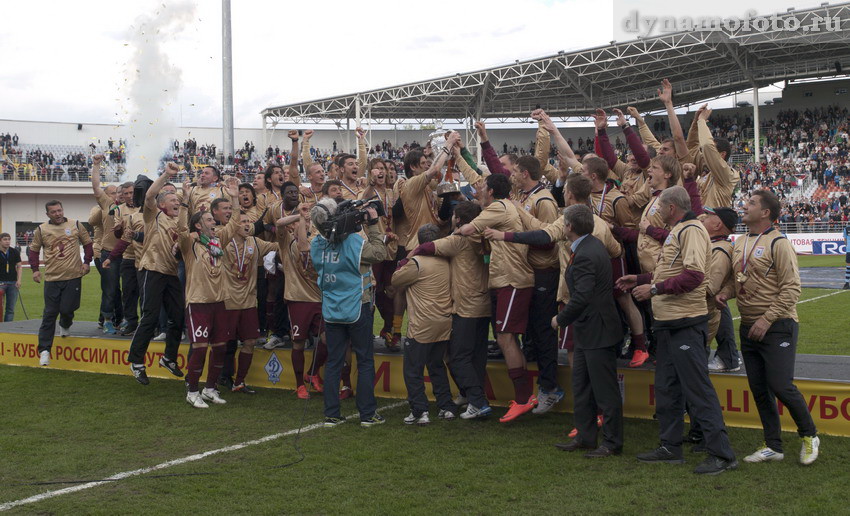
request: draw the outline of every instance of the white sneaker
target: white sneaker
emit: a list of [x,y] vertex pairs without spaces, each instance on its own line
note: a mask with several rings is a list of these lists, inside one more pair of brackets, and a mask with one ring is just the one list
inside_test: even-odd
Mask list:
[[227,402],[222,398],[217,390],[213,388],[204,388],[201,392],[201,396],[204,400],[212,402],[216,404],[226,404]]
[[538,404],[532,411],[533,414],[538,415],[544,414],[550,410],[563,399],[565,393],[562,389],[558,388],[558,390],[550,392],[539,390],[538,400]]
[[748,463],[755,463],[775,461],[780,461],[784,459],[784,454],[777,452],[766,446],[765,446],[757,450],[752,454],[745,457],[743,460]]
[[151,340],[155,341],[164,341],[166,338],[166,333],[164,332],[162,332],[156,336]]
[[197,408],[209,408],[208,404],[204,402],[202,398],[200,393],[196,391],[197,392],[188,392],[186,398],[187,403],[189,403],[192,407]]
[[284,342],[280,337],[273,335],[262,347],[267,350],[272,350],[283,346]]
[[742,358],[738,358],[737,360],[737,364],[735,367],[731,367],[726,370],[726,372],[737,372],[741,370],[743,362]]
[[708,368],[709,372],[713,373],[726,372],[726,366],[722,359],[715,355],[712,360],[708,364]]
[[58,333],[60,337],[66,337],[70,336],[70,328],[65,328],[60,325],[58,325],[59,331]]
[[451,421],[456,419],[457,417],[455,413],[449,410],[441,409],[438,414],[438,419],[443,419],[447,421]]
[[468,404],[468,402],[467,398],[459,394],[454,400],[454,404],[460,407]]
[[430,424],[429,413],[424,411],[421,416],[417,417],[411,412],[408,416],[403,419],[404,423],[410,425],[416,424],[424,426]]
[[46,350],[41,352],[40,351],[39,357],[40,357],[39,361],[39,365],[42,366],[49,366],[50,364],[50,352]]
[[801,438],[803,442],[800,453],[800,463],[804,465],[810,465],[818,458],[820,441],[818,436],[809,436]]
[[487,406],[480,408],[476,407],[470,403],[465,411],[460,414],[460,419],[472,419],[482,417],[486,417],[492,413],[491,407]]

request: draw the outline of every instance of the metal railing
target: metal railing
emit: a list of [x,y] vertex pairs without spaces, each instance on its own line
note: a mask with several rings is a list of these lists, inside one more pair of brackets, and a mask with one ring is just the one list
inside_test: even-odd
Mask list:
[[[850,222],[784,222],[779,224],[779,230],[783,233],[843,233],[845,227],[850,227]],[[747,227],[741,223],[736,226],[736,233],[741,234],[747,232]]]

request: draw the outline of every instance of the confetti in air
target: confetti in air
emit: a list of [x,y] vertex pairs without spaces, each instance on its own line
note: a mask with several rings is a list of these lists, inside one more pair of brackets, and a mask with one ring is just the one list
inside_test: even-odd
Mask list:
[[[170,61],[165,45],[172,40],[183,30],[194,23],[196,6],[193,1],[170,3],[157,12],[140,15],[130,27],[128,37],[131,57],[125,68],[124,86],[129,106],[124,112],[131,121],[124,127],[127,141],[127,168],[122,180],[134,180],[138,174],[162,169],[161,160],[169,148],[176,124],[172,117],[163,116],[163,107],[175,102],[182,85],[182,71]],[[157,37],[149,38],[150,33],[156,33]]]

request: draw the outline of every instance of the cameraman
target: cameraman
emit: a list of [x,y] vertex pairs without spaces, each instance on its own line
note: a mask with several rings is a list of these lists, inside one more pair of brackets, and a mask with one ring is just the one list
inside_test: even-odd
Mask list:
[[377,224],[378,214],[372,206],[364,209],[368,222],[365,229],[349,234],[332,232],[330,227],[339,211],[338,203],[330,198],[323,198],[312,209],[310,214],[313,225],[320,232],[311,243],[310,256],[318,276],[319,287],[322,292],[322,314],[325,321],[328,352],[325,381],[327,386],[324,390],[325,414],[325,427],[332,427],[342,424],[345,420],[340,413],[339,391],[335,388],[339,383],[348,340],[357,357],[358,381],[355,398],[362,426],[368,427],[383,423],[384,419],[376,413],[377,403],[374,395],[373,328],[371,265],[388,259],[387,251]]

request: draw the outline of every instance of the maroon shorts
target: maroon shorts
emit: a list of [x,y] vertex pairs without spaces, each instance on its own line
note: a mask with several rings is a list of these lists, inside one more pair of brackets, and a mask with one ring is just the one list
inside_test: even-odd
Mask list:
[[626,268],[624,256],[620,255],[622,256],[615,258],[611,258],[613,286],[614,284],[613,292],[615,297],[619,297],[627,293],[621,290],[616,286],[617,280],[626,275],[625,267]]
[[533,291],[532,287],[519,289],[508,286],[491,290],[491,299],[494,303],[495,307],[493,311],[495,315],[495,333],[503,333],[522,334],[526,333],[528,318],[528,312]]
[[304,341],[311,335],[319,336],[324,330],[324,322],[322,316],[322,304],[318,302],[306,302],[288,301],[287,304],[291,328],[291,337],[293,341]]
[[226,314],[227,320],[226,325],[229,331],[229,336],[227,340],[235,340],[245,341],[256,340],[259,336],[259,327],[258,312],[256,307],[246,309],[226,310]]
[[[571,352],[574,350],[574,331],[572,325],[565,327],[559,327],[559,342],[558,349],[565,349]],[[558,303],[558,311],[560,312],[565,305],[562,303]]]
[[230,330],[228,322],[227,311],[223,302],[215,303],[191,303],[187,306],[186,313],[186,321],[189,333],[189,340],[191,344],[200,343],[220,343],[230,340]]

